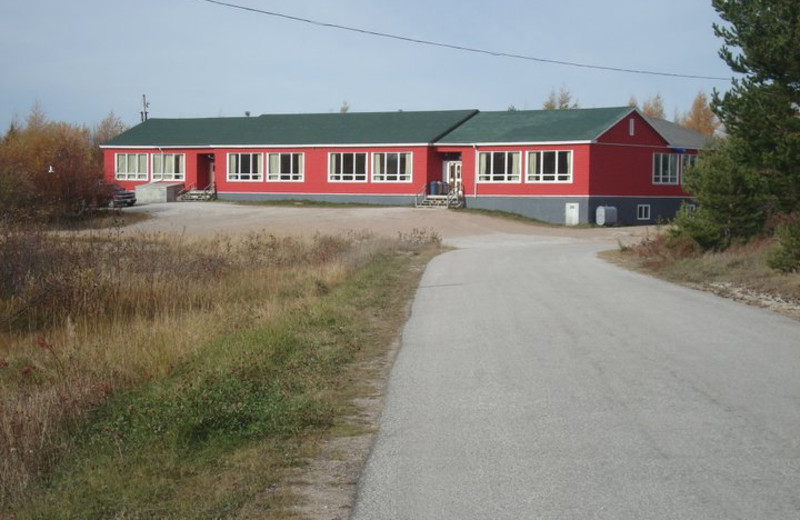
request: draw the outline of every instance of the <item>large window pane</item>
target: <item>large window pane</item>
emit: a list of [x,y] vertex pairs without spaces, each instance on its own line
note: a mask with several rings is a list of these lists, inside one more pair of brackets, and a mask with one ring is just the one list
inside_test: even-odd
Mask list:
[[329,160],[330,168],[328,180],[332,182],[362,182],[366,181],[367,163],[367,153],[329,153]]
[[228,167],[227,178],[231,181],[259,181],[263,179],[263,155],[259,153],[236,153],[228,155]]

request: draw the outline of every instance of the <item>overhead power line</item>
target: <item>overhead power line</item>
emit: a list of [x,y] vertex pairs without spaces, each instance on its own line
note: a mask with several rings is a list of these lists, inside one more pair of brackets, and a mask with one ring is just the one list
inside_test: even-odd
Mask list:
[[492,56],[588,69],[627,73],[687,79],[698,79],[720,81],[729,81],[730,78],[711,76],[675,73],[647,70],[616,67],[590,64],[550,59],[506,52],[495,51],[421,39],[353,27],[310,19],[277,12],[254,8],[216,0],[199,0],[212,4],[290,20],[327,28],[331,28],[384,38],[424,45]]

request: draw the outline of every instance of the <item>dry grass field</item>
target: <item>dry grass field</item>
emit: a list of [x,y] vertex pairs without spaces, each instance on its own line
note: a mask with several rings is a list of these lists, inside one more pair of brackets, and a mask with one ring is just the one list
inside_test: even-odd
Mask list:
[[438,247],[439,237],[424,230],[391,238],[373,236],[368,231],[294,237],[259,232],[201,237],[130,231],[124,228],[75,234],[6,228],[0,234],[0,261],[5,266],[0,283],[0,489],[0,511],[15,518],[160,517],[189,518],[228,516],[245,510],[280,515],[294,501],[288,492],[264,493],[280,484],[287,470],[304,463],[324,433],[342,424],[342,418],[352,414],[353,367],[384,353],[405,316],[405,306],[421,270],[417,266]]

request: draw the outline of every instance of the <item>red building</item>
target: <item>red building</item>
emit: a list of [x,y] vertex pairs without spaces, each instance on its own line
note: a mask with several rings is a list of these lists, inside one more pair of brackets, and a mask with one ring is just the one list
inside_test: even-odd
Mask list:
[[403,205],[428,200],[477,208],[506,210],[550,222],[573,224],[594,222],[597,207],[614,207],[621,223],[648,223],[673,217],[680,204],[691,199],[682,189],[682,172],[703,145],[704,137],[663,120],[645,118],[633,107],[546,111],[480,112],[476,110],[452,111],[262,115],[254,118],[150,119],[104,144],[106,179],[136,190],[141,201],[147,188],[171,187],[180,192],[201,188],[229,200],[263,200],[294,199]]

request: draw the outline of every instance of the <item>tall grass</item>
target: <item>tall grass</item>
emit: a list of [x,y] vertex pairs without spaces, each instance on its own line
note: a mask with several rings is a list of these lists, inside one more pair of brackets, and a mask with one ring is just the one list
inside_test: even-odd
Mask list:
[[[0,234],[0,378],[0,511],[25,510],[32,516],[122,516],[143,503],[160,504],[150,516],[185,516],[190,509],[173,508],[182,481],[213,478],[202,460],[219,457],[213,448],[238,442],[295,436],[331,425],[336,407],[326,396],[336,384],[334,377],[359,349],[359,321],[354,316],[379,310],[380,302],[369,302],[387,281],[352,278],[379,261],[381,277],[391,273],[399,251],[439,242],[435,235],[423,232],[394,241],[374,239],[366,233],[296,239],[255,232],[242,237],[219,236],[209,240],[192,240],[163,235],[126,236],[122,231],[67,237],[38,231],[5,229]],[[237,492],[212,501],[200,516],[218,508],[235,507]],[[376,288],[355,297],[341,296],[347,281]],[[145,472],[141,485],[132,487],[126,472]],[[196,497],[182,503],[206,503]]]
[[703,288],[711,288],[720,284],[729,284],[735,287],[784,299],[790,301],[800,301],[800,273],[786,273],[770,268],[768,260],[773,247],[773,241],[769,239],[754,239],[748,242],[734,244],[722,251],[703,251],[692,242],[684,240],[675,240],[667,234],[660,233],[646,239],[632,247],[621,247],[621,253],[629,258],[637,266],[670,281],[688,284]]

